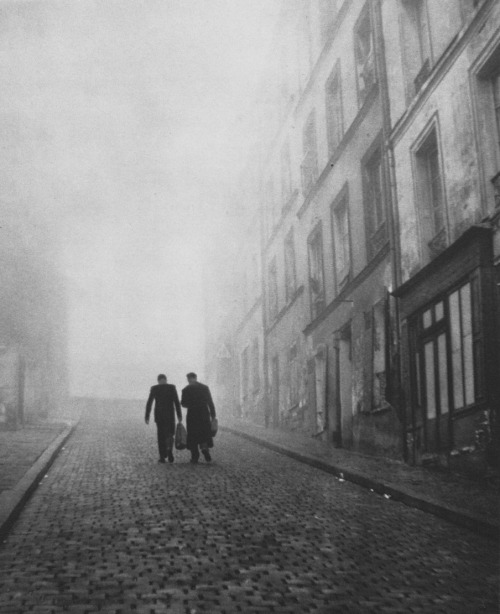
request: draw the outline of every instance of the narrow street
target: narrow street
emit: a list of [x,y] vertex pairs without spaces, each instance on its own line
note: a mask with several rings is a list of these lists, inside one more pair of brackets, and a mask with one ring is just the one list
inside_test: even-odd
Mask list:
[[190,465],[188,452],[177,452],[175,465],[158,465],[154,425],[144,426],[141,405],[134,416],[118,403],[111,412],[88,411],[30,501],[0,551],[0,610],[2,614],[34,612],[82,613],[86,612],[197,613],[361,613],[368,612],[471,613],[496,612],[496,543],[270,451],[222,431],[216,437],[212,464]]

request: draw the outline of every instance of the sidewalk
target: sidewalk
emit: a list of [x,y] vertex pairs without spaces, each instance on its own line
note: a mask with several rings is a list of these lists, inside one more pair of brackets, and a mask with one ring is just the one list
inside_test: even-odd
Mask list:
[[45,422],[30,424],[19,430],[0,430],[0,539],[4,536],[16,518],[25,503],[59,452],[74,427],[76,423],[67,421]]
[[499,489],[491,486],[459,476],[411,466],[399,461],[363,455],[334,447],[324,442],[299,434],[261,427],[235,420],[230,420],[221,425],[222,429],[335,475],[339,478],[347,480],[384,495],[478,532],[498,539],[500,526],[499,509]]

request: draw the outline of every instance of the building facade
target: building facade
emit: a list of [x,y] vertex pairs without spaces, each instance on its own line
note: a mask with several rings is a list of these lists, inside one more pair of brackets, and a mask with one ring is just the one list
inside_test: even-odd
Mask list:
[[484,461],[496,455],[493,442],[498,441],[499,381],[499,268],[500,258],[498,181],[500,166],[500,5],[489,1],[434,1],[399,2],[386,0],[383,6],[392,126],[389,145],[393,156],[400,238],[401,283],[395,293],[399,300],[402,336],[402,384],[405,395],[406,451],[410,462],[431,462],[461,469],[485,471]]
[[[434,462],[463,469],[493,460],[499,401],[499,196],[499,8],[494,1],[313,0],[284,3],[278,23],[263,94],[258,97],[262,142],[258,163],[250,164],[252,180],[243,191],[248,207],[260,213],[260,254],[261,296],[254,293],[246,314],[225,320],[239,368],[239,389],[233,398],[238,416],[280,428],[296,430],[352,450],[405,459],[411,463]],[[255,255],[238,257],[235,272],[240,281],[250,277]],[[259,404],[249,392],[252,371],[259,374]],[[241,249],[252,253],[254,237]],[[239,303],[247,292],[239,289],[235,299]],[[258,350],[251,340],[261,338]]]

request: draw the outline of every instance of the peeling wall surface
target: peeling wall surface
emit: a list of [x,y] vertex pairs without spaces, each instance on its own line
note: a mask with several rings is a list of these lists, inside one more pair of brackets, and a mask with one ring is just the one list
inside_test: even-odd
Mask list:
[[[499,397],[493,373],[498,364],[498,292],[494,280],[499,254],[500,187],[490,181],[500,169],[499,139],[490,136],[496,130],[491,83],[500,63],[500,6],[494,1],[445,0],[355,2],[347,0],[330,5],[330,23],[318,3],[284,4],[276,29],[276,40],[262,97],[254,105],[263,134],[255,168],[258,190],[241,196],[260,216],[260,271],[263,297],[260,306],[251,316],[233,313],[227,328],[233,331],[234,355],[240,357],[253,336],[262,338],[262,399],[266,425],[299,431],[357,451],[421,462],[431,459],[452,467],[452,458],[487,454],[498,423],[494,406]],[[416,374],[416,364],[429,365],[431,346],[439,357],[434,377],[442,397],[431,400],[432,388],[423,386],[432,371]],[[474,354],[461,358],[470,373],[456,371],[458,352],[469,353],[469,329],[474,331]],[[243,398],[240,415],[252,421],[261,410]],[[467,407],[459,406],[459,385],[469,394]],[[242,257],[234,273],[241,278],[249,272]],[[293,264],[290,269],[290,241],[293,245]],[[234,399],[242,402],[240,389]]]

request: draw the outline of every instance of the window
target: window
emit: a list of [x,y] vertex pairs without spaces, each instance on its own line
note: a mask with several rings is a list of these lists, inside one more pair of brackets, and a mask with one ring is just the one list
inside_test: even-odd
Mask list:
[[249,388],[249,349],[247,346],[243,351],[241,357],[241,385],[242,399],[243,401],[248,398]]
[[314,110],[309,116],[303,130],[303,146],[304,158],[301,166],[302,178],[302,186],[304,195],[307,195],[315,183],[318,175],[317,144],[316,121]]
[[380,149],[378,145],[374,149],[372,148],[363,163],[363,187],[365,214],[369,257],[375,256],[385,244],[387,239],[385,220],[385,205],[383,195],[383,169]]
[[270,263],[268,271],[268,305],[269,317],[270,321],[274,320],[278,313],[278,289],[277,268],[276,261],[275,257],[271,263]]
[[287,141],[282,149],[281,154],[281,166],[282,188],[282,207],[285,208],[289,202],[291,197],[292,189],[291,164],[290,146]]
[[299,404],[300,376],[298,356],[297,347],[297,343],[294,343],[290,348],[288,352],[288,372],[289,380],[288,391],[289,395],[288,402],[289,408],[292,408]]
[[399,4],[401,11],[400,20],[402,31],[401,41],[402,40],[404,63],[404,73],[407,84],[407,103],[418,93],[430,74],[432,67],[452,41],[463,25],[461,3],[456,0],[402,0]]
[[425,0],[404,0],[400,5],[402,13],[401,17],[402,31],[403,32],[402,41],[404,52],[405,73],[408,84],[408,96],[410,100],[420,89],[430,72],[431,65],[430,42],[430,37],[428,21],[428,14]]
[[322,312],[325,306],[324,270],[323,263],[323,251],[322,230],[321,225],[318,225],[309,238],[308,250],[309,254],[309,282],[311,306],[312,317],[315,318]]
[[331,75],[326,85],[326,110],[327,132],[328,143],[330,155],[334,153],[342,138],[343,134],[343,120],[342,101],[341,86],[340,67],[338,63]]
[[253,391],[256,392],[260,389],[260,373],[259,362],[260,364],[259,357],[259,343],[258,339],[254,339],[252,347],[252,367]]
[[285,279],[286,301],[289,302],[294,297],[296,289],[296,269],[295,250],[293,228],[288,234],[285,240]]
[[433,420],[452,411],[457,411],[476,404],[483,396],[482,374],[482,337],[479,326],[477,279],[474,277],[464,284],[448,293],[416,316],[411,324],[414,335],[413,348],[413,381],[415,390],[414,401],[421,409],[425,420]]
[[436,131],[434,127],[416,152],[417,188],[420,203],[419,211],[424,240],[428,243],[430,256],[433,257],[442,251],[446,246],[445,200],[442,174],[440,165],[438,144]]
[[350,257],[350,233],[349,220],[348,199],[347,190],[345,189],[332,205],[332,224],[334,243],[334,247],[335,267],[337,286],[341,289],[345,284],[349,277],[351,264]]
[[364,8],[356,26],[354,34],[355,46],[355,54],[358,96],[358,101],[360,108],[363,104],[376,80],[375,71],[373,41],[372,30],[368,2]]

